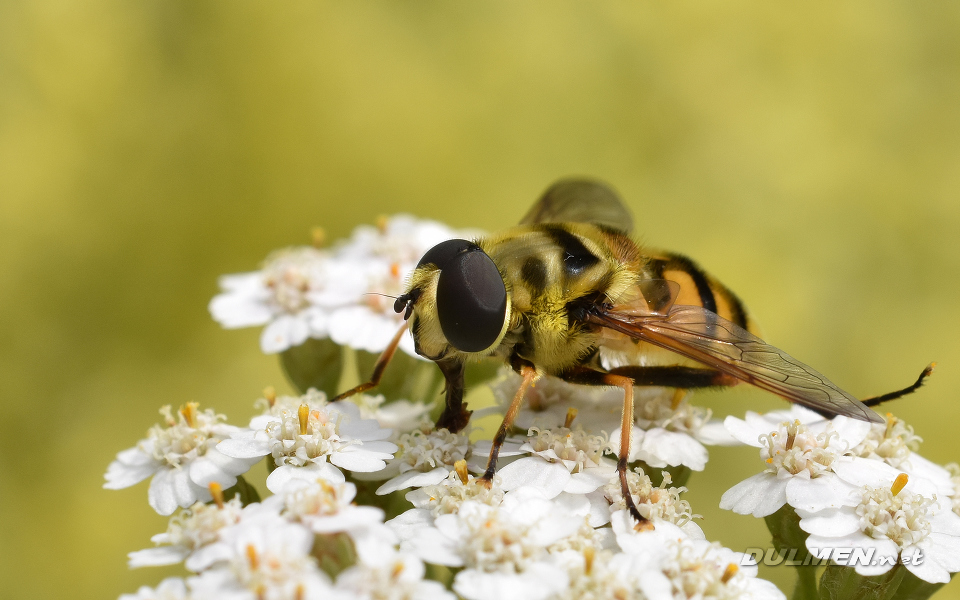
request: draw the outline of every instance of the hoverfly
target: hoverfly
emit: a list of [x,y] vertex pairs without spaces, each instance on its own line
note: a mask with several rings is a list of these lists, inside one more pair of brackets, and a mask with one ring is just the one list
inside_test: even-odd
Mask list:
[[677,253],[650,253],[631,239],[632,217],[616,193],[600,182],[573,179],[560,181],[549,188],[516,227],[476,241],[457,239],[442,242],[423,255],[394,308],[406,321],[377,362],[371,380],[338,396],[337,400],[376,386],[408,325],[419,354],[435,362],[445,377],[446,406],[435,426],[457,432],[466,426],[471,413],[463,403],[465,364],[472,359],[495,357],[504,361],[523,377],[521,384],[494,439],[483,480],[489,484],[495,472],[498,455],[528,388],[538,376],[553,376],[577,384],[621,387],[624,391],[618,472],[626,504],[641,528],[650,526],[637,510],[627,486],[626,472],[633,418],[633,388],[637,385],[691,389],[749,383],[827,416],[843,415],[868,422],[884,422],[870,407],[917,390],[933,368],[927,367],[913,386],[862,402],[829,381],[825,376],[755,336],[742,303],[731,291],[702,271],[693,261]]

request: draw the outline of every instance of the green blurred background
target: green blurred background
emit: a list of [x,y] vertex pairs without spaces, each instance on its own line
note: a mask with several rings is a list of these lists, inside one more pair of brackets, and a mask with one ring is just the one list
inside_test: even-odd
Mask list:
[[[101,490],[105,468],[116,453],[140,440],[162,404],[198,400],[244,423],[264,385],[287,389],[276,358],[259,353],[258,330],[224,331],[206,313],[219,274],[251,270],[274,248],[308,242],[310,227],[321,225],[335,239],[382,214],[405,211],[458,226],[492,230],[515,223],[543,188],[560,176],[585,173],[611,181],[631,203],[644,242],[688,253],[745,299],[772,342],[821,370],[852,393],[866,397],[908,384],[931,359],[941,367],[924,391],[892,408],[927,438],[922,453],[940,463],[960,459],[954,444],[960,386],[960,245],[960,4],[953,2],[808,2],[798,5],[733,0],[665,3],[499,2],[219,2],[90,0],[85,3],[6,1],[0,3],[0,383],[4,398],[0,415],[0,598],[113,597],[178,570],[126,570],[125,553],[151,545],[148,538],[167,525],[146,503],[146,484],[116,492]],[[763,522],[716,509],[722,491],[762,467],[753,448],[714,451],[707,474],[692,477],[690,498],[708,536],[736,549],[766,544]],[[719,413],[778,407],[780,402],[759,392],[737,390],[707,399]],[[789,586],[790,569],[774,568],[763,574]],[[956,586],[939,597],[960,597]]]

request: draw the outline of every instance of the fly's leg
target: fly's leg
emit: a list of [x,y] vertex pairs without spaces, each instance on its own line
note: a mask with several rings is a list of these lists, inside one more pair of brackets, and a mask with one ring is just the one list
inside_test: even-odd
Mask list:
[[467,410],[463,403],[464,389],[464,378],[465,366],[461,361],[441,359],[435,362],[445,377],[445,408],[435,424],[436,429],[445,428],[454,433],[461,431],[469,421],[472,411]]
[[920,388],[925,382],[926,378],[932,374],[936,366],[936,363],[930,363],[921,373],[919,377],[914,384],[900,390],[867,399],[860,401],[867,406],[873,407],[887,401],[899,398],[914,392]]
[[408,322],[405,321],[376,361],[372,375],[370,380],[340,394],[332,399],[331,402],[338,401],[370,389],[378,385],[385,369],[394,355],[401,339],[408,326]]
[[632,438],[634,403],[634,385],[674,387],[680,389],[735,385],[739,381],[719,371],[678,366],[652,367],[631,367],[616,368],[607,373],[584,367],[577,367],[562,374],[561,378],[568,382],[598,386],[612,386],[621,387],[624,391],[624,399],[621,423],[620,450],[618,456],[617,470],[621,484],[621,490],[628,511],[637,522],[636,529],[641,530],[653,529],[653,524],[640,514],[628,485],[627,470]]
[[521,405],[526,391],[539,375],[532,365],[524,364],[519,367],[519,372],[522,377],[522,382],[513,399],[493,440],[485,472],[480,481],[486,486],[490,486],[495,472],[499,453],[507,435],[511,428]]

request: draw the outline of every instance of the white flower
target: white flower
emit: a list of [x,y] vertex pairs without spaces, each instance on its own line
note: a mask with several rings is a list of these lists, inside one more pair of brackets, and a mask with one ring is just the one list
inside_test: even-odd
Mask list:
[[221,540],[202,549],[204,567],[209,567],[199,576],[189,581],[196,597],[283,600],[301,598],[320,598],[331,591],[330,579],[316,566],[316,561],[310,554],[314,544],[314,534],[301,525],[291,522],[269,511],[259,511],[256,515],[222,531]]
[[407,493],[404,497],[416,507],[412,511],[418,510],[427,511],[434,517],[444,514],[455,514],[464,502],[474,502],[492,506],[500,506],[505,495],[499,476],[495,475],[489,485],[481,479],[467,473],[465,464],[462,460],[439,484],[425,486]]
[[[457,237],[458,233],[438,223],[400,215],[382,221],[378,227],[363,226],[356,229],[351,239],[329,250],[301,247],[279,251],[268,257],[261,271],[223,276],[220,280],[222,292],[211,300],[209,309],[214,319],[227,328],[266,325],[261,337],[261,348],[266,353],[276,353],[301,344],[309,338],[330,338],[336,343],[371,352],[380,352],[387,346],[402,322],[402,316],[393,311],[393,300],[384,295],[398,296],[402,292],[405,281],[423,254],[439,242]],[[409,334],[402,337],[401,348],[410,355],[420,358],[414,351],[412,338]]]
[[[702,516],[694,513],[688,501],[680,499],[680,494],[687,491],[686,487],[668,487],[671,482],[670,473],[662,471],[663,480],[659,486],[655,486],[641,468],[627,472],[628,486],[637,509],[643,517],[656,522],[665,521],[679,527],[692,537],[704,539],[702,529],[692,521]],[[604,497],[610,504],[609,511],[615,513],[627,510],[623,495],[619,477],[614,477],[603,488]]]
[[[503,489],[511,490],[530,484],[540,489],[546,497],[553,498],[564,492],[575,494],[585,494],[595,491],[616,474],[616,463],[602,456],[609,446],[606,435],[591,435],[578,425],[575,429],[565,426],[549,429],[529,428],[527,440],[520,446],[519,451],[530,455],[513,461],[499,469],[498,474],[501,478]],[[571,418],[567,418],[566,424],[570,424]]]
[[922,478],[910,476],[880,461],[853,457],[833,466],[838,476],[848,486],[824,491],[820,503],[814,510],[797,510],[801,528],[809,533],[806,545],[818,558],[826,548],[874,549],[873,559],[868,565],[851,557],[835,561],[843,564],[852,561],[858,574],[869,576],[883,574],[899,561],[916,576],[931,583],[947,583],[951,574],[960,571],[960,517],[951,510],[951,505],[938,501],[936,484]]
[[383,543],[373,546],[362,556],[357,564],[345,570],[337,577],[336,590],[350,593],[361,599],[406,600],[455,600],[455,596],[449,592],[438,582],[424,579],[425,569],[423,562],[418,558],[408,553],[397,552],[392,545]]
[[880,460],[913,476],[918,476],[929,480],[936,485],[940,494],[946,496],[952,496],[956,487],[948,470],[923,457],[917,452],[922,439],[914,431],[912,427],[888,412],[885,416],[885,423],[872,423],[866,438],[852,450],[852,456]]
[[294,411],[278,403],[271,407],[271,412],[252,418],[248,429],[239,431],[219,444],[218,449],[227,456],[250,459],[271,455],[277,468],[267,478],[267,488],[277,494],[291,478],[314,480],[319,476],[335,482],[345,481],[339,467],[352,471],[371,472],[383,469],[397,446],[384,440],[390,437],[391,430],[381,428],[374,419],[361,419],[358,407],[350,402],[339,402],[320,405],[308,403],[309,398],[303,397],[304,402]]
[[559,561],[567,571],[570,583],[568,588],[553,596],[558,600],[570,600],[645,599],[640,587],[640,581],[646,572],[635,568],[636,557],[619,552],[601,551],[591,547],[578,552],[564,552],[559,557]]
[[[405,282],[425,253],[441,241],[465,236],[435,221],[419,220],[407,215],[397,215],[380,221],[377,227],[359,226],[348,241],[336,250],[336,260],[352,266],[347,272],[356,287],[376,294],[364,296],[361,301],[335,310],[330,314],[330,336],[336,343],[371,352],[379,352],[385,348],[402,322],[402,317],[393,310],[394,299],[383,296],[399,296],[404,290]],[[409,355],[417,358],[411,335],[404,335],[399,346]]]
[[144,586],[138,589],[137,594],[123,594],[119,596],[119,600],[188,600],[192,597],[188,592],[186,583],[182,578],[171,577],[163,580],[155,589]]
[[633,519],[624,511],[615,515],[612,523],[618,546],[633,559],[630,569],[636,576],[636,584],[645,598],[689,598],[778,600],[786,598],[771,582],[756,578],[757,568],[748,556],[700,539],[690,538],[674,525],[660,521],[653,531],[635,532]]
[[[709,454],[703,444],[730,444],[732,440],[719,421],[710,421],[710,410],[688,404],[688,393],[660,387],[635,387],[635,413],[636,425],[632,431],[630,461],[642,460],[656,468],[684,465],[694,470],[703,470]],[[554,377],[542,377],[528,390],[525,402],[517,416],[516,425],[523,428],[554,428],[565,424],[569,408],[577,410],[577,422],[587,432],[595,435],[610,432],[610,447],[615,452],[619,451],[621,418],[624,397],[623,390],[613,387],[596,387],[571,384]],[[520,384],[520,376],[506,372],[500,381],[491,386],[501,406],[506,408]]]
[[288,481],[278,493],[263,501],[264,507],[278,512],[289,519],[299,522],[316,533],[324,534],[372,529],[382,525],[384,513],[382,509],[372,506],[359,506],[354,503],[357,489],[353,483],[345,482],[331,482],[321,478],[312,481],[296,479]]
[[[741,482],[726,492],[721,498],[720,507],[742,514],[752,514],[756,517],[763,517],[774,513],[787,503],[796,508],[810,509],[811,503],[816,503],[825,491],[844,487],[831,470],[835,462],[864,439],[870,428],[870,423],[841,416],[828,420],[818,416],[813,420],[810,415],[815,413],[795,406],[789,411],[778,411],[767,416],[748,412],[744,420],[728,416],[724,423],[732,435],[743,443],[761,448],[760,457],[768,465],[764,471]],[[771,424],[782,418],[776,426]]]
[[301,247],[278,251],[268,257],[261,271],[222,276],[219,283],[223,292],[212,299],[208,306],[213,318],[226,328],[238,328],[267,324],[261,335],[261,348],[266,353],[276,353],[301,344],[310,337],[319,338],[328,337],[327,316],[322,304],[339,304],[359,301],[362,290],[328,286],[328,282],[336,281],[336,265],[331,262],[330,253],[310,247]]
[[225,416],[216,414],[210,409],[199,412],[197,403],[187,403],[174,417],[168,405],[160,410],[165,419],[165,426],[156,425],[148,431],[148,437],[130,449],[120,452],[108,468],[104,489],[121,489],[131,486],[153,476],[148,493],[150,506],[163,515],[171,515],[178,507],[188,507],[198,501],[205,502],[212,499],[207,485],[214,482],[226,489],[236,484],[237,476],[246,472],[258,460],[247,457],[233,457],[223,454],[216,449],[216,445],[240,429],[224,424]]
[[370,395],[361,393],[350,397],[351,401],[358,405],[362,419],[375,419],[384,428],[394,430],[394,439],[405,433],[428,426],[428,430],[432,428],[432,421],[428,418],[433,406],[419,401],[415,403],[407,400],[397,400],[387,403],[383,395]]
[[407,488],[438,484],[446,478],[457,462],[470,457],[469,431],[453,433],[444,428],[426,431],[418,430],[401,435],[397,441],[398,449],[396,456],[389,464],[383,475],[391,478],[378,488],[376,494],[383,495]]
[[457,513],[439,515],[432,526],[421,528],[413,538],[403,542],[401,549],[415,554],[429,563],[463,568],[455,577],[453,587],[458,594],[469,600],[496,598],[503,600],[539,600],[560,592],[568,586],[567,573],[547,551],[549,546],[576,532],[582,522],[557,504],[547,499],[533,488],[526,487],[506,496],[502,504],[496,507],[470,501],[461,504]]
[[220,494],[215,494],[218,503],[209,505],[199,502],[175,515],[171,518],[166,532],[156,535],[151,538],[159,547],[133,552],[128,555],[130,568],[170,565],[187,560],[187,568],[193,570],[189,556],[198,549],[218,540],[220,531],[239,522],[244,509],[238,496],[224,503]]

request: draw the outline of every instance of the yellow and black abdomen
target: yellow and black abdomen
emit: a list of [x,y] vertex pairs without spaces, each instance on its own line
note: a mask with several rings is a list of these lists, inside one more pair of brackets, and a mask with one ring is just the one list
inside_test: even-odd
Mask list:
[[757,333],[757,329],[741,300],[728,288],[702,270],[697,263],[685,256],[676,253],[658,252],[648,257],[645,271],[649,277],[674,281],[680,285],[680,292],[674,304],[701,306],[753,333]]

